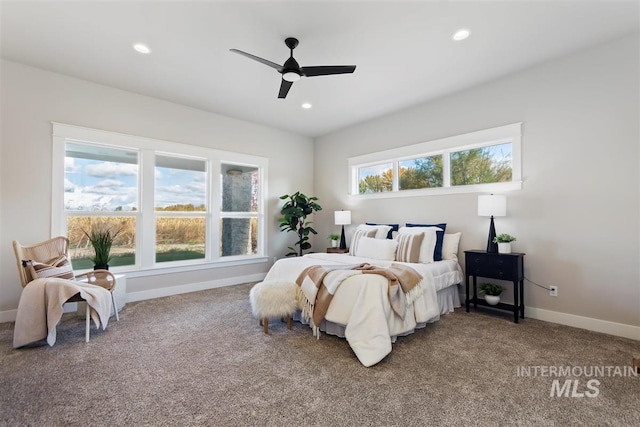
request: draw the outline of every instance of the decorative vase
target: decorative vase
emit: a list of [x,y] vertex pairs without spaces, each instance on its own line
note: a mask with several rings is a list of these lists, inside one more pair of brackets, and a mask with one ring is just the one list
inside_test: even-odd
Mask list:
[[485,295],[485,301],[490,305],[497,305],[500,301],[500,296],[489,295]]
[[337,248],[338,246],[338,240],[331,240],[331,244],[332,248]]
[[509,242],[505,242],[503,243],[498,243],[498,253],[507,254],[511,253],[511,243]]

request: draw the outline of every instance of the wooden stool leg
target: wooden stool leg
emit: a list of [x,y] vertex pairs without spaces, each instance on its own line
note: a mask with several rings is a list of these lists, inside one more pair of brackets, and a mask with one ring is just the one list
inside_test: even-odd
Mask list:
[[291,325],[292,319],[290,315],[288,316],[287,317],[287,327],[290,331],[291,329]]
[[263,320],[264,332],[266,334],[268,334],[268,326],[269,322],[268,318],[264,318]]

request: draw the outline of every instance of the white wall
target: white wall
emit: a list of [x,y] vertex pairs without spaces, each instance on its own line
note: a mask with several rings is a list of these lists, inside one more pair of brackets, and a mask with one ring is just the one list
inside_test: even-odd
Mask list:
[[[459,93],[319,138],[315,142],[315,171],[316,193],[327,210],[350,208],[354,222],[448,222],[447,232],[463,231],[460,254],[462,260],[464,250],[486,248],[489,220],[477,216],[477,194],[397,198],[357,201],[347,196],[347,158],[368,153],[522,121],[523,190],[508,193],[508,217],[496,219],[496,231],[515,235],[514,251],[525,252],[525,276],[540,284],[559,286],[559,297],[551,298],[547,290],[525,283],[525,304],[540,317],[555,312],[569,323],[580,316],[633,326],[625,329],[640,338],[639,209],[639,36],[634,36],[565,57]],[[321,219],[317,228],[322,237],[338,229],[330,219]],[[438,85],[433,80],[423,84]]]
[[299,158],[310,159],[313,155],[313,141],[309,138],[96,84],[8,61],[1,60],[1,80],[0,209],[0,315],[16,309],[21,290],[11,243],[14,239],[24,244],[36,243],[51,237],[51,169],[52,121],[111,131],[263,156],[269,158],[267,231],[269,262],[238,267],[220,268],[142,278],[127,279],[127,292],[148,292],[154,289],[212,281],[233,282],[233,278],[256,277],[268,270],[273,256],[283,256],[294,239],[279,232],[277,225],[281,195],[299,190],[309,194],[313,192],[313,172],[311,163],[299,169]]

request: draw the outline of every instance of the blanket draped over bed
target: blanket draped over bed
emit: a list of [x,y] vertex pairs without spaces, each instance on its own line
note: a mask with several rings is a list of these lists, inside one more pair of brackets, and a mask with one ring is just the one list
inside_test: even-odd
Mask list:
[[330,267],[319,265],[313,265],[304,269],[296,280],[298,287],[298,297],[299,303],[302,308],[302,314],[305,319],[310,320],[315,335],[319,337],[319,331],[317,327],[323,320],[337,288],[347,278],[357,274],[375,274],[383,276],[388,280],[388,292],[389,302],[393,311],[403,320],[407,312],[407,304],[410,304],[423,293],[424,287],[421,275],[410,267],[399,264],[391,264],[388,269],[364,263],[353,266]]
[[[416,329],[438,320],[441,314],[436,293],[439,289],[461,282],[462,273],[456,261],[441,261],[429,264],[414,264],[377,260],[345,254],[312,253],[304,256],[280,259],[272,266],[264,280],[298,282],[298,301],[303,322],[313,325],[316,337],[322,327],[336,331],[335,326],[342,327],[339,335],[344,337],[360,362],[365,366],[372,366],[384,359],[392,350],[392,345],[397,337],[413,333]],[[415,273],[422,277],[412,289],[411,278],[404,278],[404,273],[411,275]],[[413,271],[398,269],[393,264],[410,267]],[[394,274],[398,280],[389,282],[387,274]],[[354,270],[364,264],[370,264],[365,269]],[[406,309],[401,308],[402,299],[406,304]],[[368,274],[378,269],[377,274]],[[394,308],[390,299],[394,299]]]
[[102,287],[66,279],[50,278],[40,278],[31,282],[23,289],[19,303],[14,330],[13,347],[17,348],[46,338],[49,346],[53,346],[56,340],[56,327],[63,314],[63,304],[78,292],[91,308],[90,314],[96,326],[106,329],[111,311],[112,305],[110,292]]

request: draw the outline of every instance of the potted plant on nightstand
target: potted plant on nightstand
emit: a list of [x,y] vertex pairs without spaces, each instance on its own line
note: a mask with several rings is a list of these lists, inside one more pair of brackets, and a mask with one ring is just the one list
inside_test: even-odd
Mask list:
[[491,283],[485,283],[480,286],[479,292],[485,295],[485,301],[490,305],[497,305],[500,301],[500,296],[504,289],[502,286]]
[[503,233],[496,236],[493,240],[493,242],[498,244],[498,253],[506,254],[511,253],[511,242],[516,241],[515,237],[505,233]]
[[329,240],[330,238],[332,248],[334,248],[338,247],[338,244],[340,239],[340,235],[338,234],[333,234],[333,233],[329,235]]

